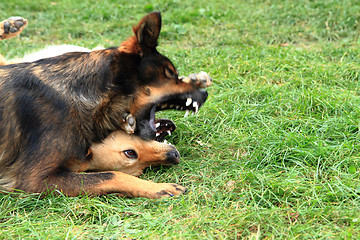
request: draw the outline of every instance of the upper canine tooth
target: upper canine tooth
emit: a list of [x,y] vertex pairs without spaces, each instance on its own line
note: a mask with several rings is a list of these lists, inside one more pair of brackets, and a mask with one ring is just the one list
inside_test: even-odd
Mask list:
[[191,98],[187,98],[186,104],[184,105],[188,106],[192,103],[192,99]]
[[156,123],[156,127],[157,129],[160,125],[160,123]]
[[171,135],[171,131],[169,129],[167,132],[170,137]]

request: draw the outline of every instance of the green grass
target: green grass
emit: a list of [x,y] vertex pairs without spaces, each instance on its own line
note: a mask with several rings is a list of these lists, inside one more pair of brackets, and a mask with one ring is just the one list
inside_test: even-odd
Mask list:
[[0,195],[0,239],[117,239],[121,238],[138,239],[148,238],[163,239],[360,239],[360,89],[359,41],[360,25],[360,6],[356,0],[282,1],[231,1],[217,0],[197,1],[183,0],[142,2],[106,0],[102,1],[46,0],[33,1],[24,0],[19,3],[12,1],[0,5],[0,15],[4,18],[14,15],[20,15],[29,19],[30,24],[20,38],[0,42],[0,51],[8,58],[20,57],[24,54],[51,44],[74,44],[92,48],[98,45],[108,47],[117,45],[131,34],[131,28],[147,11],[162,10],[163,24],[159,50],[173,61],[182,75],[206,70],[213,78],[215,83],[209,88],[210,97],[198,115],[182,118],[183,113],[171,112],[160,114],[174,120],[178,127],[171,139],[182,155],[182,163],[169,169],[147,171],[143,178],[159,182],[174,182],[184,185],[191,191],[182,197],[159,200],[126,199],[109,196],[90,198],[86,196],[73,198],[54,196],[41,197],[21,193],[17,196]]

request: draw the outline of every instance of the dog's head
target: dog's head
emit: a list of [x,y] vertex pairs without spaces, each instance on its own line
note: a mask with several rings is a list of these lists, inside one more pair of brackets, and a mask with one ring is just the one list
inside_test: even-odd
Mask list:
[[155,118],[155,111],[170,109],[187,110],[197,112],[206,100],[208,95],[205,88],[210,85],[212,80],[208,75],[203,73],[185,78],[179,77],[178,72],[172,62],[166,57],[160,54],[156,49],[161,28],[161,16],[159,12],[153,12],[141,19],[137,26],[133,27],[134,36],[130,37],[127,41],[123,42],[119,48],[120,52],[136,55],[139,62],[137,72],[137,88],[134,95],[134,99],[130,107],[131,114],[135,116],[137,123],[135,134],[147,139],[155,139],[157,128]]
[[180,160],[179,152],[172,145],[152,140],[145,140],[137,136],[128,134],[121,130],[112,133],[100,143],[94,143],[89,150],[90,156],[89,165],[86,170],[89,171],[97,171],[114,170],[119,171],[136,176],[140,175],[144,169],[150,166],[165,165],[171,165],[178,164]]

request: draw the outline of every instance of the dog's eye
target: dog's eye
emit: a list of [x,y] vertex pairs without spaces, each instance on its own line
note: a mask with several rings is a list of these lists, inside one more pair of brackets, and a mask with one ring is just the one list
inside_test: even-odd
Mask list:
[[136,152],[133,150],[127,150],[123,151],[126,157],[130,158],[135,159],[138,157]]
[[175,76],[174,72],[170,69],[169,68],[165,68],[165,76],[168,78],[174,78]]

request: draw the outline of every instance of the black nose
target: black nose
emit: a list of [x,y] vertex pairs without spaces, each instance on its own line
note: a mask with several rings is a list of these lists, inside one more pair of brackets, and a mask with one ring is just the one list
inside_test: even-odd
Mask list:
[[180,155],[178,151],[176,150],[172,150],[166,153],[166,162],[168,162],[170,164],[178,164],[180,160]]

